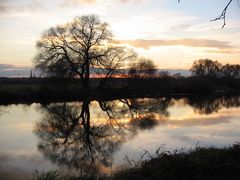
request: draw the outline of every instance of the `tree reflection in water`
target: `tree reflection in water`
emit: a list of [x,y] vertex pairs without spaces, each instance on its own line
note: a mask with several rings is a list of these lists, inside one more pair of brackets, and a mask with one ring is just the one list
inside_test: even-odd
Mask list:
[[[144,99],[139,99],[122,99],[110,101],[91,101],[87,99],[81,102],[67,103],[58,103],[43,105],[40,109],[43,114],[42,120],[36,124],[35,133],[40,139],[38,147],[43,154],[54,163],[65,167],[67,166],[69,170],[73,170],[81,175],[90,174],[96,174],[105,172],[111,168],[113,164],[113,154],[119,149],[121,144],[134,137],[138,132],[146,129],[150,129],[157,125],[160,119],[169,116],[168,107],[173,105],[176,101],[170,98]],[[217,111],[222,108],[236,107],[240,106],[240,96],[234,96],[232,97],[204,98],[196,98],[192,97],[184,98],[183,102],[193,107],[196,112],[202,114],[209,114]],[[93,107],[91,111],[89,107]]]
[[167,108],[172,103],[170,99],[163,98],[159,99],[123,99],[111,101],[97,101],[100,108],[104,113],[102,117],[90,116],[90,104],[95,102],[91,102],[87,99],[81,102],[69,103],[59,103],[44,105],[40,109],[43,114],[42,120],[36,124],[35,133],[40,139],[38,147],[41,152],[49,159],[53,162],[61,166],[67,166],[69,170],[73,170],[80,173],[80,175],[89,174],[97,174],[112,167],[113,161],[113,155],[119,148],[122,143],[136,135],[138,131],[154,127],[157,123],[155,116],[156,113],[164,116],[168,116]]
[[185,103],[190,105],[191,106],[192,106],[196,113],[203,114],[210,114],[218,111],[223,108],[228,108],[239,107],[240,105],[240,96],[228,96],[216,97],[212,96],[210,97],[200,97],[202,98],[196,97],[191,97],[185,98]]

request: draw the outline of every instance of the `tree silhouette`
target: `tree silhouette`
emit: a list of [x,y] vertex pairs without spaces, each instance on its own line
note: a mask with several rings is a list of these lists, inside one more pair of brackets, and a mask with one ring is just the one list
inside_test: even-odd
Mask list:
[[138,62],[131,63],[128,71],[128,74],[130,78],[146,78],[153,77],[153,75],[154,75],[156,71],[156,67],[153,62],[154,61],[150,61],[152,60],[141,58],[143,59],[139,59]]
[[52,104],[42,107],[41,109],[44,114],[44,118],[38,123],[37,122],[35,132],[41,141],[39,142],[38,149],[54,163],[62,166],[66,166],[70,169],[80,172],[80,176],[90,174],[97,174],[101,167],[111,167],[112,163],[112,156],[119,146],[124,140],[124,136],[118,135],[117,137],[109,123],[96,125],[90,123],[89,101],[85,101],[77,104]]
[[217,97],[211,96],[213,97],[206,96],[208,97],[189,97],[185,99],[185,103],[191,105],[189,106],[193,107],[194,111],[200,114],[211,114],[215,112],[218,112],[220,109],[225,108],[239,107],[240,105],[240,97],[238,96],[223,96]]
[[237,65],[227,64],[223,66],[222,65],[221,71],[221,75],[222,77],[231,78],[235,79],[240,78],[240,65],[236,64]]
[[71,22],[51,28],[45,32],[37,43],[38,54],[35,58],[34,62],[38,68],[49,75],[65,77],[81,77],[83,88],[89,88],[89,78],[92,70],[98,67],[102,69],[107,69],[106,77],[109,77],[115,69],[120,67],[128,58],[135,57],[126,48],[114,45],[112,42],[112,35],[108,28],[108,24],[100,21],[98,17],[94,15],[84,16],[76,18]]
[[[50,160],[54,163],[67,168],[76,172],[81,176],[90,175],[99,175],[106,169],[111,168],[113,164],[113,157],[123,143],[132,138],[138,133],[146,129],[151,129],[163,121],[165,117],[169,115],[168,108],[176,102],[170,98],[142,99],[134,98],[136,99],[120,99],[109,101],[104,100],[96,102],[91,102],[87,98],[81,102],[63,103],[56,103],[45,105],[39,108],[43,115],[42,119],[37,123],[34,132],[39,138],[38,149]],[[192,106],[197,113],[204,114],[210,114],[219,110],[224,107],[240,107],[240,99],[238,96],[226,97],[192,97],[185,98],[183,102]],[[99,119],[98,110],[90,111],[90,103],[94,103],[102,111]],[[89,115],[93,111],[95,115]]]
[[90,116],[90,106],[91,102],[87,99],[85,99],[81,102],[67,103],[56,103],[45,105],[39,108],[44,117],[36,125],[34,132],[40,139],[38,146],[38,149],[49,159],[53,162],[61,166],[65,166],[72,170],[79,172],[81,176],[101,173],[100,171],[105,168],[111,168],[113,161],[113,154],[118,150],[120,145],[126,141],[132,138],[141,130],[153,128],[158,122],[154,115],[156,113],[166,115],[169,100],[165,99],[151,99],[145,100],[137,99],[133,100],[127,99],[122,99],[110,101],[98,101],[99,107],[104,114],[102,114],[100,119],[95,120],[96,116]]
[[193,65],[190,70],[192,73],[192,75],[200,77],[219,77],[221,68],[221,64],[216,61],[213,61],[209,59],[201,59],[194,62]]

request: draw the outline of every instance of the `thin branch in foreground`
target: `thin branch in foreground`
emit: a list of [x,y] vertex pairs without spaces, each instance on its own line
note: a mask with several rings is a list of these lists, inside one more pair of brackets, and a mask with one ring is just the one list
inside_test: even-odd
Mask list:
[[216,18],[211,20],[212,21],[222,20],[222,18],[224,22],[222,26],[222,30],[225,26],[226,24],[226,13],[229,6],[232,2],[234,0],[230,0],[223,10],[221,14],[217,17]]
[[[213,19],[209,21],[214,21],[223,20],[224,22],[222,26],[222,30],[225,26],[226,24],[226,13],[228,8],[233,1],[234,0],[229,0],[228,4],[226,5],[221,14],[214,19]],[[178,0],[178,3],[180,3],[180,0]],[[239,5],[239,0],[237,0],[238,2]]]

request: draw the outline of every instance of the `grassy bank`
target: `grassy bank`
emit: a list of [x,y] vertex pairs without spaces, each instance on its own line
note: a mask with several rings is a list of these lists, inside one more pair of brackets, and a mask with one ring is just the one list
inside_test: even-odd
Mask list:
[[67,179],[98,179],[121,180],[132,180],[136,179],[153,180],[159,179],[168,180],[203,180],[216,180],[214,179],[223,180],[235,180],[239,179],[240,175],[240,144],[235,144],[230,147],[221,148],[211,147],[197,147],[193,150],[185,151],[177,152],[179,151],[170,152],[166,152],[158,153],[148,161],[141,162],[139,166],[123,170],[118,171],[109,176],[93,177],[94,176],[76,177],[61,176],[56,172],[51,172],[39,174],[33,178],[36,180],[43,179],[41,180],[50,179],[54,180]]
[[168,180],[177,179],[185,180],[188,179],[195,179],[200,180],[205,179],[213,179],[211,180],[220,179],[228,180],[231,179],[239,179],[240,175],[240,145],[234,145],[231,147],[221,149],[213,147],[204,148],[202,147],[198,147],[195,149],[187,152],[183,152],[165,153],[159,155],[159,157],[154,158],[149,161],[144,163],[139,167],[129,169],[124,171],[120,171],[115,174],[111,179],[118,180],[147,179],[151,180],[158,179],[170,179]]
[[166,77],[164,78],[131,79],[124,78],[126,79],[110,79],[104,88],[100,89],[97,87],[101,79],[91,79],[90,84],[91,90],[82,89],[81,83],[79,79],[61,79],[27,78],[0,78],[0,101],[2,102],[6,101],[19,102],[32,102],[48,100],[67,100],[80,99],[88,96],[89,98],[96,99],[102,97],[113,97],[122,96],[126,97],[157,96],[176,94],[211,94],[221,92],[223,93],[240,92],[240,80],[224,79],[192,78],[194,77],[186,78],[176,78]]

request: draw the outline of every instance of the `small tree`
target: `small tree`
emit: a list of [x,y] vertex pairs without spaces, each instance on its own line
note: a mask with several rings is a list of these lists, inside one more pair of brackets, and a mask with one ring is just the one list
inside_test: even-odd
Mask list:
[[192,74],[192,75],[202,77],[219,77],[220,74],[221,64],[216,61],[213,61],[209,59],[201,59],[196,61],[195,61],[191,69],[190,70]]
[[240,65],[236,64],[236,65],[227,64],[223,66],[222,65],[221,71],[221,75],[222,77],[233,78],[240,78]]
[[112,35],[108,28],[108,24],[100,21],[98,17],[94,15],[88,16],[76,17],[72,22],[54,27],[51,28],[45,32],[37,43],[37,47],[38,53],[34,60],[36,67],[51,76],[70,77],[81,77],[83,88],[89,88],[89,83],[90,75],[94,69],[99,68],[103,69],[104,68],[108,69],[106,78],[110,75],[114,69],[119,68],[120,64],[122,65],[127,59],[134,56],[129,55],[129,52],[126,48],[113,45],[112,40]]
[[164,78],[170,77],[170,75],[168,71],[160,71],[159,73],[159,77]]
[[143,59],[141,59],[137,62],[131,64],[128,71],[128,74],[130,78],[146,78],[153,77],[153,75],[154,75],[156,71],[156,67],[153,62],[152,60],[141,58]]

